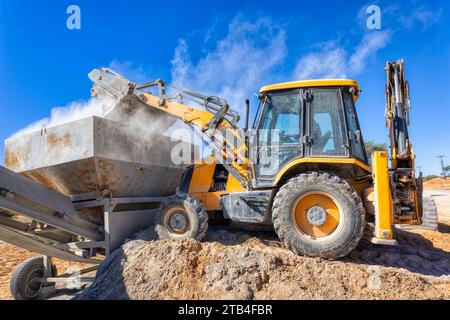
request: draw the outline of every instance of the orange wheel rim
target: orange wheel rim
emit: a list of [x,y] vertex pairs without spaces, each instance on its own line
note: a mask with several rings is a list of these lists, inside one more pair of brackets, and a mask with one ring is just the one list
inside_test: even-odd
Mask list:
[[293,219],[298,230],[306,236],[314,238],[322,238],[331,235],[336,229],[338,227],[340,218],[339,209],[334,200],[330,197],[324,194],[316,193],[311,193],[302,196],[297,200],[293,207]]

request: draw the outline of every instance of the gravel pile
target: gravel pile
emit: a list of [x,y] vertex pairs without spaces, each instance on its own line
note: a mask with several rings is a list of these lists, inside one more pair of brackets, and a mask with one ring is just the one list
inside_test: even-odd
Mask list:
[[113,253],[102,269],[93,285],[79,295],[77,299],[450,299],[450,254],[446,251],[434,248],[426,238],[419,234],[401,231],[399,237],[400,247],[376,247],[363,240],[356,250],[343,260],[333,261],[297,256],[282,247],[273,232],[251,231],[246,232],[215,227],[210,229],[204,243],[192,240],[178,241],[153,241],[154,233],[152,228],[136,235],[134,240],[128,242],[119,250]]

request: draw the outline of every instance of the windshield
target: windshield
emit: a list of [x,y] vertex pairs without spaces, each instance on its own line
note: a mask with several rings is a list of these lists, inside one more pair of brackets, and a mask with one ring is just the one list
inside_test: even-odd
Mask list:
[[300,116],[301,112],[300,103],[300,96],[298,91],[294,92],[268,95],[267,100],[268,105],[263,116],[264,121],[261,128],[259,144],[261,145],[269,146],[275,143],[282,145],[298,145],[300,142]]

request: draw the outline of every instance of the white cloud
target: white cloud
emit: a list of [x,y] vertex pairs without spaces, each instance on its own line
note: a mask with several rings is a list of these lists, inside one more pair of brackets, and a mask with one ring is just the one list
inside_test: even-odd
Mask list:
[[[172,83],[180,85],[186,85],[189,75],[192,71],[193,66],[190,60],[189,52],[187,43],[184,39],[180,39],[178,46],[175,50],[174,56],[171,62],[172,66]],[[201,88],[196,88],[194,89],[198,90]]]
[[122,75],[131,81],[137,83],[141,83],[152,80],[149,75],[149,73],[146,68],[142,65],[135,66],[131,61],[120,61],[115,59],[109,64],[108,68],[109,68]]
[[[172,61],[172,81],[176,84],[209,94],[217,95],[229,100],[230,105],[239,111],[244,106],[244,100],[257,90],[261,86],[281,78],[287,81],[290,77],[295,80],[311,78],[344,78],[362,73],[376,53],[390,42],[391,34],[390,30],[374,31],[365,34],[357,45],[349,49],[342,46],[336,41],[329,41],[319,45],[319,49],[307,52],[298,59],[292,74],[283,76],[279,69],[287,64],[286,32],[281,26],[276,24],[269,18],[261,18],[255,21],[249,21],[237,15],[228,25],[228,33],[214,44],[212,50],[203,54],[195,61],[191,59],[192,54],[190,44],[187,40],[181,39],[175,51]],[[201,52],[205,52],[202,48],[194,47]],[[210,30],[206,36],[211,39]]]
[[276,24],[269,18],[260,18],[253,22],[237,16],[230,22],[226,36],[216,42],[212,50],[204,54],[195,62],[191,60],[189,43],[185,40],[180,40],[172,61],[172,83],[188,87],[206,93],[226,98],[231,106],[237,110],[241,109],[246,98],[254,92],[261,85],[266,84],[272,79],[277,67],[284,62],[286,55],[285,30],[280,26]]
[[359,44],[351,50],[345,49],[336,42],[328,42],[321,45],[319,50],[308,53],[299,59],[294,70],[293,77],[296,80],[319,78],[346,78],[350,76],[355,76],[361,74],[367,66],[371,58],[375,56],[378,51],[388,45],[391,37],[391,32],[387,30],[385,31],[374,31],[365,34]]
[[392,34],[390,30],[385,30],[383,31],[373,31],[369,33],[365,34],[362,40],[355,49],[349,60],[349,64],[348,68],[353,76],[359,74],[364,70],[371,58],[373,58],[379,50],[385,47],[389,44]]
[[423,29],[426,29],[432,25],[438,22],[442,16],[443,10],[442,8],[437,10],[437,11],[430,10],[422,6],[421,7],[415,8],[411,13],[410,19],[413,23],[416,22],[420,24]]
[[293,78],[297,80],[316,78],[343,78],[347,77],[348,68],[347,57],[348,54],[346,50],[338,46],[333,42],[329,42],[322,45],[322,47],[317,51],[308,53],[300,58],[294,70]]

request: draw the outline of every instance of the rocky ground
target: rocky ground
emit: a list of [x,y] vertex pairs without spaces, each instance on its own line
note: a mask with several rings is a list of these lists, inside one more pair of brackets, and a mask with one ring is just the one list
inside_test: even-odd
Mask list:
[[[189,240],[181,242],[161,241],[152,241],[153,235],[152,231],[140,232],[135,239],[113,254],[109,265],[92,286],[76,297],[80,299],[273,299],[450,299],[450,190],[427,190],[426,194],[436,199],[440,218],[439,231],[411,230],[398,231],[399,247],[375,246],[369,243],[367,235],[349,256],[338,261],[331,261],[297,256],[283,248],[273,232],[243,231],[230,227],[211,227],[204,242]],[[30,253],[5,244],[0,244],[0,250],[5,258],[0,259],[0,298],[9,298],[8,282],[12,271],[19,262],[28,257]],[[57,298],[72,298],[74,294],[64,295]],[[65,262],[58,262],[63,269]]]
[[205,242],[200,243],[193,240],[187,240],[182,242],[137,240],[129,242],[112,257],[109,267],[99,277],[95,283],[77,298],[84,299],[450,299],[450,261],[448,228],[444,239],[438,247],[425,237],[441,237],[437,232],[412,232],[400,231],[399,237],[400,247],[376,247],[363,240],[358,248],[345,259],[338,261],[329,261],[313,258],[300,257],[283,248],[272,232],[246,232],[213,228]]
[[450,190],[450,177],[446,178],[437,178],[425,181],[424,182],[424,187],[425,189],[438,190]]

